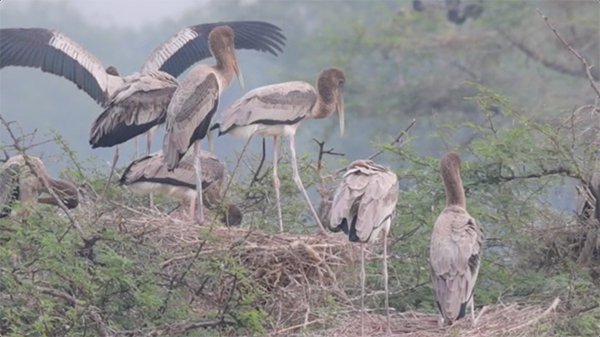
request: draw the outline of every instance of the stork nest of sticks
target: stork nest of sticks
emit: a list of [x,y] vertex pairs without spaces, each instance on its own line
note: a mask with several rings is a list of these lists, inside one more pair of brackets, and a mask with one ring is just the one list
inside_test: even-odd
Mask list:
[[[408,312],[393,314],[390,320],[391,336],[416,337],[446,337],[450,336],[473,337],[514,337],[539,336],[544,335],[542,323],[553,319],[556,314],[555,310],[560,301],[557,297],[552,303],[546,305],[506,304],[498,304],[484,307],[476,313],[477,325],[473,326],[471,319],[467,317],[449,326],[440,327],[438,323],[438,315],[413,312]],[[360,313],[355,313],[344,317],[340,317],[336,320],[337,326],[329,330],[326,335],[333,337],[346,337],[361,336],[361,324]],[[386,315],[374,314],[366,314],[364,321],[364,336],[386,336]]]
[[[264,294],[268,294],[262,304],[262,308],[279,321],[273,323],[273,328],[295,325],[322,317],[316,308],[320,307],[333,296],[339,301],[350,303],[350,299],[340,287],[337,278],[347,269],[348,261],[356,261],[360,257],[357,248],[341,235],[328,236],[312,234],[268,233],[257,229],[226,227],[218,222],[218,217],[209,211],[207,215],[207,224],[201,226],[189,221],[181,220],[185,214],[167,216],[146,209],[143,215],[128,219],[128,231],[135,233],[146,233],[147,239],[152,240],[169,258],[161,264],[161,269],[166,273],[176,273],[184,269],[194,259],[206,261],[212,258],[217,261],[226,257],[233,258],[244,267],[253,286],[261,289]],[[217,287],[229,288],[228,280],[219,285],[215,285],[215,293]],[[197,310],[210,310],[212,306],[208,305]],[[197,274],[198,281],[205,276]],[[189,274],[192,280],[196,275]]]
[[[358,250],[341,235],[326,236],[316,235],[274,234],[252,229],[223,227],[217,224],[201,226],[185,221],[179,221],[149,210],[128,221],[128,231],[148,234],[170,257],[161,264],[162,271],[181,271],[194,259],[220,258],[224,254],[235,258],[243,264],[253,285],[262,288],[267,295],[261,305],[275,321],[271,323],[271,335],[278,336],[361,336],[361,313],[336,280],[347,271],[348,264],[358,260]],[[484,307],[476,312],[477,323],[474,327],[469,316],[451,326],[440,326],[438,322],[439,315],[414,312],[392,313],[390,323],[392,336],[423,337],[454,336],[475,337],[526,336],[543,335],[543,323],[555,317],[555,310],[559,303],[558,298],[549,304],[498,304]],[[202,301],[196,301],[198,311],[206,312],[215,308],[223,301],[222,289],[232,288],[232,280],[225,280],[204,296]],[[364,336],[386,336],[386,318],[384,314],[367,312],[364,321]],[[336,312],[323,312],[324,307],[332,308],[325,303],[333,296],[341,309]],[[199,281],[203,275],[191,273],[190,279]]]

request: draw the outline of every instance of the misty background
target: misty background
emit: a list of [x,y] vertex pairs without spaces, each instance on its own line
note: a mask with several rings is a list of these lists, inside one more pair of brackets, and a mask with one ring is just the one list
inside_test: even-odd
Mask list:
[[[265,20],[281,27],[287,38],[285,50],[279,57],[253,51],[237,51],[246,86],[243,91],[236,80],[223,96],[215,120],[219,120],[221,111],[247,91],[259,86],[286,81],[303,80],[313,84],[320,69],[336,65],[346,71],[346,135],[340,139],[336,114],[325,120],[306,121],[298,131],[298,153],[316,160],[318,149],[312,138],[326,141],[326,147],[346,154],[345,158],[326,157],[332,167],[340,166],[342,162],[366,157],[378,149],[378,145],[392,141],[416,117],[417,124],[411,131],[411,141],[420,153],[437,156],[457,146],[467,148],[473,136],[464,129],[445,129],[446,123],[459,121],[482,123],[487,119],[469,98],[477,94],[476,84],[486,85],[509,97],[520,111],[545,118],[554,118],[590,98],[585,78],[558,71],[517,46],[519,42],[551,61],[570,69],[579,70],[577,62],[558,43],[535,10],[540,9],[563,25],[578,23],[579,31],[569,29],[564,33],[595,65],[600,63],[596,28],[600,13],[593,1],[534,1],[518,2],[467,0],[462,2],[463,21],[452,19],[443,1],[419,1],[423,8],[417,8],[415,1],[210,1],[134,1],[104,0],[82,1],[56,0],[5,0],[0,3],[0,27],[40,27],[58,30],[75,40],[102,61],[105,66],[114,65],[123,76],[138,70],[152,50],[181,28],[201,23],[234,20]],[[8,66],[0,71],[0,112],[9,120],[17,122],[24,134],[35,132],[33,143],[51,139],[56,132],[89,165],[108,172],[113,154],[113,148],[92,149],[88,144],[90,126],[103,109],[68,80],[36,69]],[[31,153],[43,157],[54,174],[68,165],[61,147],[53,142],[36,147]],[[244,142],[224,135],[215,139],[215,152],[232,166]],[[120,145],[119,167],[124,168],[133,158],[133,140]],[[153,152],[162,148],[163,127],[154,137]],[[471,17],[464,14],[467,5],[480,6],[481,12]],[[258,156],[261,141],[254,139],[249,150]],[[573,203],[557,196],[556,203],[570,209]],[[6,145],[11,141],[3,128],[0,132],[0,141]],[[139,152],[145,152],[145,139],[139,138]],[[267,159],[271,154],[271,140],[267,141]]]

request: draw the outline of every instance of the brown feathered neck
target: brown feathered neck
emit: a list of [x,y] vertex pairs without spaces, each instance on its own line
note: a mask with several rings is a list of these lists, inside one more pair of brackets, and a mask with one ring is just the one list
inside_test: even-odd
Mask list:
[[337,104],[342,103],[337,101],[343,100],[342,92],[345,81],[345,76],[342,70],[335,68],[330,68],[322,71],[317,78],[316,86],[319,97],[317,109],[313,116],[315,118],[324,118],[328,117],[335,112]]
[[[60,198],[62,202],[67,208],[72,209],[78,206],[79,201],[78,198],[78,194],[76,186],[70,182],[63,180],[59,180],[55,179],[47,178],[48,183],[53,190],[56,195]],[[51,195],[50,197],[43,197],[38,199],[38,202],[46,204],[54,205],[58,205],[58,202]]]
[[208,37],[209,41],[209,47],[212,54],[215,58],[217,62],[214,68],[222,74],[228,85],[232,80],[235,73],[235,69],[237,66],[237,61],[234,50],[235,50],[234,43],[234,32],[232,28],[228,26],[217,26],[210,32]]
[[447,206],[459,206],[466,209],[466,198],[460,174],[460,157],[455,152],[450,152],[443,157],[440,162],[440,171],[446,194]]

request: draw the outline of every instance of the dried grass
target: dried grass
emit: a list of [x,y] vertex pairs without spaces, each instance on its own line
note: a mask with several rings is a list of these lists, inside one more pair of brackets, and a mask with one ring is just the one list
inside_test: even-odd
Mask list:
[[[166,272],[180,272],[194,259],[226,253],[239,259],[247,269],[254,284],[270,294],[263,307],[273,319],[270,336],[320,336],[347,337],[360,336],[360,313],[337,281],[348,269],[348,265],[358,259],[356,246],[350,243],[342,236],[275,234],[250,229],[200,226],[184,220],[176,220],[180,215],[165,216],[149,210],[138,213],[136,217],[120,224],[122,230],[147,236],[170,256],[160,266]],[[477,324],[474,328],[470,318],[462,320],[449,327],[439,327],[438,315],[413,312],[393,313],[391,319],[392,336],[429,337],[455,336],[472,337],[529,336],[540,335],[540,323],[552,318],[559,302],[557,298],[553,303],[548,305],[500,304],[485,307],[478,312]],[[365,314],[365,336],[386,336],[386,316],[371,312]],[[215,309],[205,302],[222,303],[231,285],[230,281],[217,286],[223,289],[196,302],[198,312]],[[332,309],[331,303],[325,302],[333,296],[338,309]]]
[[[485,307],[477,313],[477,324],[473,328],[471,319],[467,318],[457,322],[453,325],[448,327],[440,327],[438,323],[438,315],[411,312],[399,313],[392,316],[391,321],[392,336],[417,337],[443,337],[450,336],[473,337],[499,337],[540,336],[539,324],[546,320],[552,319],[554,312],[560,301],[557,297],[549,306],[545,307],[540,305],[500,304]],[[360,336],[360,312],[337,320],[336,326],[327,332],[326,336],[337,337],[347,337]],[[384,315],[368,314],[365,317],[364,327],[366,336],[386,336],[386,320]]]

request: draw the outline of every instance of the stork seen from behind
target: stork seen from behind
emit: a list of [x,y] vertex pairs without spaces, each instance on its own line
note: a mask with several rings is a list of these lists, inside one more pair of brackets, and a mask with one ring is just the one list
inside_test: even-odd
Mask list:
[[435,222],[431,238],[430,251],[431,274],[435,299],[441,315],[441,323],[451,324],[455,321],[465,316],[467,304],[470,304],[473,323],[475,325],[473,294],[478,275],[483,242],[484,238],[482,228],[474,218],[467,212],[465,194],[460,173],[460,159],[457,153],[451,152],[443,156],[440,162],[440,171],[446,195],[446,206]]
[[383,270],[385,293],[385,300],[387,324],[387,332],[390,333],[389,303],[387,256],[387,239],[394,215],[399,193],[399,183],[397,175],[389,169],[377,164],[370,160],[357,160],[350,164],[335,192],[330,212],[329,229],[335,232],[342,231],[346,234],[351,242],[359,242],[361,247],[361,335],[364,335],[364,318],[365,272],[364,257],[365,243],[372,242],[379,238],[380,233],[383,233],[383,243],[384,249]]

